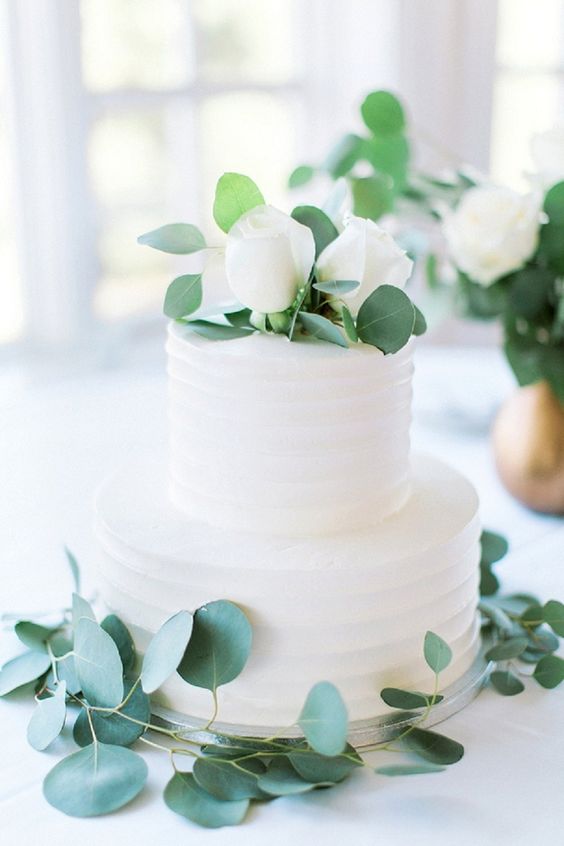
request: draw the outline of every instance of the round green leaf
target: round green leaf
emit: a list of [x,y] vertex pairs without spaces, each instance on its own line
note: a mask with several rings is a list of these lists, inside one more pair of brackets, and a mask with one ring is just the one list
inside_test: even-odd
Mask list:
[[[127,703],[120,711],[109,714],[91,711],[91,717],[95,734],[98,740],[108,745],[131,746],[146,730],[145,726],[121,716],[123,714],[145,724],[150,722],[150,703],[149,699],[140,686],[137,686]],[[80,710],[73,728],[73,736],[76,743],[83,747],[92,743],[93,739],[87,715],[85,708]],[[133,682],[125,680],[125,692],[126,696],[132,688]]]
[[329,243],[330,243],[338,237],[338,231],[334,224],[324,211],[314,206],[303,205],[295,208],[292,212],[291,216],[297,221],[310,229],[314,237],[315,245],[315,253],[316,259]]
[[301,778],[310,783],[337,783],[343,780],[355,769],[363,765],[362,760],[353,747],[347,744],[345,754],[333,757],[329,757],[312,752],[298,751],[288,754],[288,759]]
[[416,336],[420,336],[424,334],[427,330],[427,323],[425,317],[418,307],[414,303],[413,305],[415,312],[415,320],[413,328],[413,334]]
[[45,653],[33,651],[29,651],[22,654],[4,664],[0,671],[0,697],[18,688],[39,678],[48,670],[51,665],[50,657]]
[[498,590],[500,586],[499,581],[491,569],[491,565],[487,564],[480,564],[480,581],[479,590],[480,596],[493,596]]
[[544,210],[548,216],[551,224],[564,227],[564,182],[559,182],[550,189],[546,195],[544,202]]
[[128,672],[134,669],[136,658],[136,652],[134,643],[131,635],[129,631],[122,621],[115,614],[110,614],[104,618],[100,625],[102,629],[108,633],[116,645],[122,662],[124,672]]
[[564,660],[558,656],[552,655],[545,655],[538,663],[534,671],[534,677],[539,684],[545,688],[550,689],[557,687],[564,679]]
[[131,801],[143,789],[147,776],[147,765],[141,757],[131,750],[120,747],[96,743],[74,753],[61,761],[49,772],[44,781],[43,790],[46,799],[51,805],[69,816],[84,817],[110,813]]
[[559,637],[564,637],[564,604],[555,600],[550,600],[544,604],[542,613],[543,618],[546,622]]
[[345,704],[338,690],[332,683],[323,681],[316,684],[309,692],[297,722],[312,748],[321,755],[336,756],[342,753],[345,749],[348,726],[348,718]]
[[[385,688],[381,691],[380,695],[384,702],[391,707],[407,710],[417,709],[418,708],[427,707],[431,700],[432,695],[413,691],[409,691],[393,688]],[[437,694],[434,700],[435,704],[439,703],[443,699],[443,695]]]
[[334,179],[338,179],[346,175],[352,168],[363,156],[364,152],[365,140],[359,136],[354,134],[347,134],[339,140],[330,152],[322,167],[329,172]]
[[174,254],[189,254],[200,251],[206,247],[205,237],[195,225],[183,223],[168,224],[139,236],[137,240],[139,244],[146,245],[163,252]]
[[345,332],[347,336],[352,343],[358,343],[358,335],[353,317],[350,311],[346,306],[342,306],[341,315]]
[[501,640],[488,650],[485,655],[486,660],[491,661],[495,661],[506,660],[517,657],[526,649],[529,644],[529,639],[525,636],[517,636],[505,640]]
[[277,796],[281,796],[297,794],[308,792],[315,788],[316,784],[311,783],[304,781],[286,757],[279,757],[273,759],[270,763],[265,774],[258,779],[258,785],[261,790],[270,795]]
[[312,180],[316,170],[312,167],[307,165],[302,165],[295,168],[290,175],[288,182],[288,187],[292,189],[303,186]]
[[34,651],[47,652],[47,639],[57,630],[39,625],[30,621],[19,621],[14,628],[15,634],[22,643],[30,649]]
[[236,173],[225,173],[220,178],[217,184],[213,209],[213,215],[216,222],[222,231],[228,232],[241,216],[257,206],[266,204],[264,198],[257,186],[249,177]]
[[340,330],[336,325],[326,318],[320,315],[307,312],[299,312],[298,318],[302,327],[308,334],[321,340],[338,345],[348,349],[348,344]]
[[[61,633],[56,633],[50,640],[50,645],[54,655],[62,660],[57,661],[57,676],[60,682],[64,681],[66,684],[67,693],[72,694],[80,693],[81,685],[77,675],[74,656],[70,653],[72,649],[72,642]],[[50,672],[47,678],[47,682],[51,687],[56,683]]]
[[242,670],[250,653],[252,641],[252,631],[249,621],[241,609],[229,601],[221,600],[203,605],[194,614],[192,635],[178,669],[179,674],[189,683],[212,691],[236,678]]
[[96,621],[96,617],[92,608],[89,602],[77,593],[73,593],[72,598],[72,622],[73,630],[76,631],[77,626],[81,618],[87,618],[93,621]]
[[481,562],[484,564],[492,564],[504,557],[507,553],[508,549],[508,542],[503,536],[488,530],[484,530],[481,535]]
[[111,636],[92,620],[82,616],[77,623],[73,649],[74,653],[76,672],[83,692],[90,705],[105,707],[115,707],[123,700],[123,669],[118,649]]
[[188,316],[197,310],[200,306],[202,302],[202,274],[185,274],[174,279],[168,288],[165,297],[163,309],[165,315],[173,319],[178,319]]
[[176,773],[168,783],[164,792],[164,800],[168,807],[173,811],[204,827],[215,828],[240,824],[244,818],[249,806],[249,800],[226,801],[220,800],[208,793],[200,787],[191,773]]
[[443,671],[450,663],[452,659],[452,651],[446,642],[439,636],[431,631],[427,631],[424,640],[424,655],[426,662],[431,669],[437,674]]
[[230,325],[226,325],[203,320],[194,320],[186,322],[188,326],[199,335],[210,340],[219,341],[224,341],[247,337],[253,334],[255,330],[247,328]]
[[265,772],[266,768],[263,762],[256,758],[250,758],[239,761],[235,760],[220,760],[212,756],[199,758],[194,764],[193,773],[195,779],[201,787],[216,798],[229,801],[254,798],[264,798],[264,793],[258,786],[258,778]]
[[187,611],[180,611],[165,622],[151,640],[144,655],[141,672],[141,682],[143,689],[146,693],[151,693],[158,689],[176,670],[181,661],[189,641],[193,625],[193,616]]
[[377,347],[386,354],[395,353],[405,345],[411,336],[415,320],[414,307],[409,298],[401,289],[391,285],[381,285],[373,291],[361,306],[358,314],[356,326],[359,337],[363,341]]
[[409,158],[409,145],[407,139],[402,135],[395,135],[391,136],[381,137],[371,139],[366,143],[364,153],[366,158],[378,172],[387,176],[392,182],[394,191],[398,191],[405,186],[407,179],[407,170]]
[[373,176],[351,179],[354,213],[358,216],[377,221],[385,214],[392,210],[394,202],[394,194],[388,178],[380,174],[374,174]]
[[394,95],[387,91],[380,90],[371,93],[366,97],[361,106],[361,114],[365,124],[374,134],[391,135],[402,132],[405,127],[405,117],[402,105]]
[[509,671],[496,671],[491,673],[490,680],[494,688],[503,695],[508,696],[516,695],[524,691],[525,687],[521,680],[519,678]]
[[376,773],[390,777],[424,774],[442,772],[446,767],[430,764],[415,764],[395,765],[383,766],[375,769]]
[[63,728],[66,715],[66,686],[64,681],[57,686],[54,695],[39,700],[28,725],[27,736],[28,741],[32,747],[40,751],[45,749],[58,737]]
[[340,297],[357,289],[360,285],[359,281],[349,280],[332,280],[324,282],[315,282],[312,287],[321,292],[326,293],[334,297]]
[[418,728],[413,728],[402,740],[405,746],[426,760],[439,765],[445,765],[455,763],[463,757],[464,749],[460,743],[438,733]]

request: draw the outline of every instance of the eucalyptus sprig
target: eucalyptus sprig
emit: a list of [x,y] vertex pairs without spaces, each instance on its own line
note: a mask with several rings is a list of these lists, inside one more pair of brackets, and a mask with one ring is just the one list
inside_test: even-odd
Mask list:
[[[163,623],[140,658],[126,625],[112,613],[98,623],[91,603],[75,591],[71,603],[51,624],[27,619],[15,622],[14,632],[26,650],[0,669],[0,695],[34,684],[36,705],[28,727],[28,742],[38,750],[46,749],[62,732],[70,712],[76,714],[71,734],[79,749],[56,764],[44,779],[44,794],[48,802],[66,814],[81,817],[110,813],[132,801],[143,789],[148,773],[146,761],[132,746],[144,744],[168,756],[173,774],[164,789],[164,801],[171,810],[202,826],[213,828],[242,822],[252,801],[264,801],[337,785],[363,766],[387,777],[436,773],[461,759],[465,751],[459,742],[425,727],[433,709],[441,703],[440,675],[452,661],[452,650],[438,634],[426,632],[423,647],[424,659],[435,676],[431,693],[387,687],[380,694],[385,704],[397,713],[391,739],[374,749],[406,756],[398,762],[374,767],[347,740],[349,726],[346,706],[336,686],[323,680],[312,687],[293,727],[298,737],[287,737],[287,729],[266,739],[229,734],[217,729],[218,689],[233,680],[244,669],[252,644],[252,629],[242,610],[226,599],[208,603],[192,613],[183,609]],[[508,548],[502,537],[486,531],[483,537],[482,575],[487,571],[486,592],[480,606],[488,629],[496,636],[486,656],[497,664],[490,683],[503,694],[512,695],[523,690],[521,664],[534,663],[533,678],[544,688],[553,688],[564,679],[564,660],[553,654],[564,631],[564,605],[553,599],[543,605],[527,594],[497,597],[491,566]],[[150,696],[175,672],[186,682],[211,691],[211,716],[204,729],[172,729],[152,720]],[[76,558],[67,553],[76,588],[81,584]],[[180,768],[180,761],[193,764],[191,770]]]

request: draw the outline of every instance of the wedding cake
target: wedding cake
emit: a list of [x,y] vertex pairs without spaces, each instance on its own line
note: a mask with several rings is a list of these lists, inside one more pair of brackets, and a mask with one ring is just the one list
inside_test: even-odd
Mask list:
[[[129,626],[141,653],[164,620],[179,609],[193,609],[219,597],[234,601],[246,612],[253,626],[253,648],[243,675],[219,691],[221,721],[240,725],[275,726],[292,724],[311,685],[322,679],[332,681],[343,694],[351,720],[369,719],[385,710],[378,693],[385,686],[427,690],[434,680],[421,651],[427,629],[441,635],[453,649],[453,659],[441,682],[446,685],[462,676],[474,661],[480,646],[478,607],[479,524],[477,495],[467,480],[437,459],[410,454],[409,438],[414,338],[387,354],[375,345],[364,306],[354,308],[351,285],[333,286],[347,305],[339,309],[322,276],[366,281],[372,246],[389,243],[374,224],[364,221],[364,267],[353,276],[339,269],[338,249],[348,228],[316,254],[317,294],[308,318],[303,291],[312,284],[311,263],[288,303],[288,315],[298,315],[300,330],[277,318],[283,308],[253,309],[252,295],[235,291],[247,310],[235,319],[171,321],[167,339],[170,433],[168,457],[158,454],[130,463],[100,489],[96,504],[96,529],[100,547],[99,580],[103,601]],[[209,692],[187,684],[177,675],[156,694],[158,703],[180,714],[206,719],[210,710]],[[381,308],[387,288],[410,301],[395,281],[374,288],[367,301]],[[244,217],[256,240],[266,228],[250,210]],[[229,226],[226,260],[227,271],[237,263],[229,252],[237,224]],[[400,250],[386,268],[397,275]],[[343,343],[329,337],[344,326]],[[384,307],[381,324],[392,319]],[[348,315],[356,316],[356,329],[351,328]]]

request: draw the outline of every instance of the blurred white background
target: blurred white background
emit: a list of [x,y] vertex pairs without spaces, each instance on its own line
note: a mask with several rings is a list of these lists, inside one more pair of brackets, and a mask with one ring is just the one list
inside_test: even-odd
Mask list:
[[[253,176],[271,202],[287,206],[286,179],[295,163],[320,161],[336,138],[359,125],[358,107],[365,93],[376,88],[391,88],[407,103],[418,161],[436,166],[463,159],[506,183],[522,188],[529,159],[529,136],[560,121],[564,115],[564,0],[165,0],[0,0],[0,361],[24,357],[67,357],[70,350],[112,350],[125,340],[162,327],[161,302],[176,260],[137,245],[136,235],[172,220],[194,221],[207,230],[215,181],[224,170],[238,170]],[[471,338],[463,327],[455,340]]]

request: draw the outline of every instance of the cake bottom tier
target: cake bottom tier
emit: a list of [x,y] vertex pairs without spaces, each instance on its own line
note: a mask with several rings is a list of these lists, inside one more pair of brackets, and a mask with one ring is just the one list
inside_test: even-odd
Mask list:
[[[346,702],[351,720],[369,719],[387,710],[378,694],[384,686],[429,690],[434,678],[423,658],[423,638],[428,629],[442,636],[453,649],[453,662],[441,676],[442,686],[450,684],[467,672],[479,650],[478,591],[479,535],[478,500],[472,485],[455,470],[432,458],[417,455],[412,459],[413,493],[403,509],[370,530],[301,539],[224,531],[188,520],[169,503],[166,474],[158,461],[143,461],[124,468],[101,488],[96,501],[96,531],[99,542],[98,583],[104,603],[130,627],[140,653],[165,619],[180,609],[192,610],[209,601],[227,598],[242,607],[253,625],[253,648],[245,669],[236,680],[219,689],[219,721],[258,726],[290,725],[297,717],[308,691],[319,680],[329,680],[338,686]],[[175,674],[154,697],[162,706],[186,715],[206,719],[212,714],[211,693],[189,685]]]

